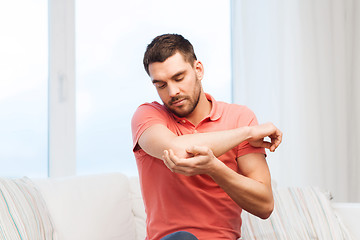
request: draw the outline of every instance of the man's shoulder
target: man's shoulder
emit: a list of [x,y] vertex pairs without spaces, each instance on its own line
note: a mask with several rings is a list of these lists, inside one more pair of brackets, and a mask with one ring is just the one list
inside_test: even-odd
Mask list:
[[256,115],[254,113],[248,106],[244,105],[236,104],[232,103],[218,102],[218,108],[217,112],[220,113],[220,121],[219,123],[225,124],[229,126],[236,127],[248,126],[257,123]]
[[146,107],[160,108],[164,107],[164,106],[156,101],[152,101],[154,102],[146,102],[138,106],[140,107],[137,108],[143,107],[146,106],[144,107],[148,106]]
[[248,106],[239,104],[223,102],[222,101],[218,101],[217,103],[220,109],[224,110],[223,111],[235,113],[239,114],[250,115],[254,115],[254,113]]
[[151,103],[146,103],[142,104],[137,108],[132,117],[131,122],[131,126],[134,138],[134,143],[136,143],[138,139],[137,140],[136,136],[139,137],[144,130],[148,127],[155,124],[160,124],[167,125],[174,120],[172,118],[165,106],[162,105],[157,102],[153,102]]
[[138,111],[145,112],[152,112],[157,111],[155,112],[160,112],[168,114],[169,113],[164,105],[161,104],[155,101],[150,103],[147,102],[140,105],[136,110],[136,112],[140,112]]
[[145,120],[147,121],[150,119],[155,119],[153,118],[159,119],[163,119],[167,121],[169,121],[170,118],[171,120],[171,116],[169,112],[165,106],[157,102],[152,102],[150,103],[144,103],[139,106],[135,111],[132,118],[132,122],[136,121],[136,122],[140,121],[140,122]]

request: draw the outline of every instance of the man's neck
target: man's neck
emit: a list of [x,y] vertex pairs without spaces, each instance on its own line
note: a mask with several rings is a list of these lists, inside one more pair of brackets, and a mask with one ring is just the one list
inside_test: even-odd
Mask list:
[[203,119],[209,115],[211,111],[212,105],[211,101],[208,100],[204,92],[202,91],[200,94],[200,96],[198,104],[192,113],[186,117],[194,126],[197,126]]

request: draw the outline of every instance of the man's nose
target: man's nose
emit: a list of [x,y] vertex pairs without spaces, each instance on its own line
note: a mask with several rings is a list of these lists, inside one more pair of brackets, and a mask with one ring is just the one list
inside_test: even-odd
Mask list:
[[174,97],[180,93],[180,88],[175,84],[169,84],[168,87],[168,92],[170,97]]

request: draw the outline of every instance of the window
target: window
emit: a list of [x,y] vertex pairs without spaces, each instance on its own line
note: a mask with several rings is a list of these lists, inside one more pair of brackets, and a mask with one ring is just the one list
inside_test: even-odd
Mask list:
[[0,1],[0,27],[1,31],[0,46],[0,123],[0,176],[19,177],[25,175],[33,177],[48,176],[48,165],[47,156],[48,152],[47,143],[48,126],[47,121],[48,56],[48,21],[47,1],[43,0],[26,1],[22,0]]
[[76,4],[76,35],[77,117],[77,172],[81,174],[99,172],[120,171],[130,175],[137,175],[136,164],[133,155],[130,122],[133,113],[139,105],[145,102],[160,101],[154,88],[142,65],[142,59],[146,46],[155,36],[165,33],[180,33],[193,44],[198,58],[203,62],[205,69],[203,84],[205,91],[210,93],[218,100],[231,102],[230,55],[230,1],[216,0],[201,0],[195,1],[189,0],[175,1],[157,0],[153,1],[143,0],[125,1],[107,0],[103,1],[95,0],[90,1],[78,0]]

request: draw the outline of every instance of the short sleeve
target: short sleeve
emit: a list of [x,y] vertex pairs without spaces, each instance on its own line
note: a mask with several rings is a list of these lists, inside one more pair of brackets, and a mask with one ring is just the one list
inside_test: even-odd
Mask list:
[[139,106],[135,112],[132,118],[131,123],[132,132],[133,146],[133,150],[134,150],[137,144],[140,137],[145,130],[151,126],[157,124],[162,124],[166,126],[168,121],[168,115],[166,111],[163,106],[156,102],[152,102],[154,103],[146,103]]
[[[258,122],[256,117],[253,111],[248,108],[244,106],[243,105],[242,111],[238,120],[238,127],[247,126],[253,126],[258,125]],[[237,147],[237,157],[238,157],[251,153],[263,153],[266,157],[266,153],[264,148],[260,148],[251,146],[246,140],[239,145]]]

